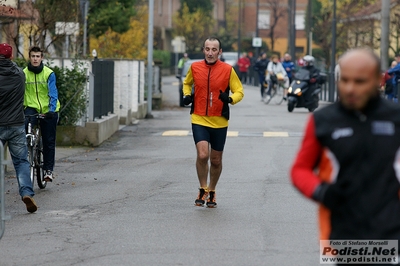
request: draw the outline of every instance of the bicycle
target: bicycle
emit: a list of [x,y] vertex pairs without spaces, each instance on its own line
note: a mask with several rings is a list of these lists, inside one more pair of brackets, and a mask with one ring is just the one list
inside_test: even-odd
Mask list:
[[[41,133],[40,128],[40,120],[44,119],[44,115],[35,114],[33,115],[27,115],[25,116],[28,120],[26,137],[27,141],[28,149],[28,160],[30,164],[30,176],[32,183],[33,187],[35,178],[40,189],[44,189],[48,182],[44,180],[43,159],[43,146]],[[37,126],[32,127],[31,118],[36,118],[38,122]]]
[[[284,98],[284,91],[285,89],[284,84],[285,82],[283,78],[279,78],[278,76],[275,83],[274,81],[271,90],[271,94],[269,98],[264,102],[267,104],[269,104],[272,99],[274,98],[274,102],[278,105],[279,105],[283,102]],[[265,87],[265,91],[264,95],[267,95],[268,87],[269,86]]]

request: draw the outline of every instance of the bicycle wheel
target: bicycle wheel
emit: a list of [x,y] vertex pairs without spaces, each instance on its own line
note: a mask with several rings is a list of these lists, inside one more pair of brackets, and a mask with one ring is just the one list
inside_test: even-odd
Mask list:
[[274,98],[274,100],[275,104],[280,105],[283,101],[284,93],[284,89],[279,83],[276,87]]
[[269,104],[272,99],[272,97],[273,99],[276,93],[276,88],[274,85],[271,89],[271,93],[270,97],[266,96],[266,100],[265,103],[268,104]]
[[35,170],[36,178],[38,185],[40,189],[44,189],[46,187],[47,183],[48,182],[44,180],[43,160],[43,147],[42,140],[40,137],[36,151],[36,159]]
[[32,188],[34,184],[35,171],[34,162],[34,150],[32,146],[28,146],[28,159],[30,166],[30,177],[32,184]]

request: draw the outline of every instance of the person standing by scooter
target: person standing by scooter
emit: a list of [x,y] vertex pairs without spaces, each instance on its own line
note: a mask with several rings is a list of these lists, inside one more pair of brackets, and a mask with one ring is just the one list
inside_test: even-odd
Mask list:
[[293,73],[295,69],[295,65],[293,61],[292,62],[291,57],[287,52],[284,56],[284,61],[283,59],[282,66],[284,67],[289,79],[289,83],[291,84],[293,79]]

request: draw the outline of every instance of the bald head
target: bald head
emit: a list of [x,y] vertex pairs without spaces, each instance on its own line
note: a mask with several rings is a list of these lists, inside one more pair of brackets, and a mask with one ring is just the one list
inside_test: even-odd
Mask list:
[[361,68],[363,66],[368,68],[372,67],[374,70],[376,75],[379,76],[381,75],[381,70],[380,66],[381,64],[380,59],[374,52],[374,51],[368,48],[357,48],[349,50],[340,57],[339,61],[339,65],[341,68],[343,64],[347,64],[350,61],[354,63],[360,63],[358,64]]
[[381,76],[380,65],[380,61],[379,57],[375,55],[373,50],[361,48],[350,50],[343,55],[339,60],[340,72],[340,78],[338,84],[338,89],[340,100],[344,106],[350,109],[361,111],[365,108],[371,99],[379,96],[379,88]]

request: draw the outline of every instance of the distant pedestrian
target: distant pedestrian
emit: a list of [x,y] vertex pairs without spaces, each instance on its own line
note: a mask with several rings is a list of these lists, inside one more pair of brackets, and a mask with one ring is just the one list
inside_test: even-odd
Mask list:
[[266,84],[265,80],[266,76],[266,72],[269,61],[266,53],[262,53],[261,57],[259,58],[255,64],[254,69],[258,74],[259,78],[261,97],[261,101],[263,101],[265,96],[264,93]]
[[392,102],[395,96],[395,86],[396,86],[395,75],[391,75],[388,73],[389,69],[394,68],[397,64],[397,61],[393,61],[391,64],[390,68],[382,75],[381,87],[381,91],[384,93],[385,97],[386,98]]
[[245,84],[247,83],[248,72],[249,66],[250,68],[251,63],[248,57],[247,58],[247,53],[242,53],[241,57],[239,59],[237,64],[239,68],[239,77],[242,83]]
[[398,88],[400,81],[400,54],[395,55],[395,59],[397,63],[397,65],[392,68],[388,70],[388,74],[391,75],[393,75],[393,90],[392,94],[393,98],[391,100],[397,103],[398,101]]
[[179,59],[177,67],[178,69],[178,73],[181,74],[185,61],[186,62],[191,59],[189,58],[187,53],[184,53],[182,58],[180,58],[180,61]]
[[289,79],[289,84],[291,84],[293,79],[293,73],[295,69],[295,65],[293,61],[292,62],[291,57],[287,52],[284,56],[284,60],[282,61],[282,65],[284,68],[286,72]]
[[300,67],[304,66],[304,62],[303,57],[299,57],[297,61],[297,65]]
[[[192,102],[191,117],[193,136],[197,152],[196,166],[197,174],[200,186],[198,196],[195,201],[195,206],[202,206],[206,203],[207,207],[213,208],[217,206],[215,189],[222,171],[222,157],[227,134],[229,115],[229,104],[235,104],[242,100],[244,95],[242,85],[235,71],[232,66],[219,60],[218,58],[222,52],[220,40],[214,37],[211,37],[206,39],[203,45],[203,52],[205,56],[205,60],[193,63],[190,67],[183,83],[184,104],[188,105]],[[194,86],[194,92],[192,95],[192,86]],[[208,176],[211,177],[208,184]]]
[[3,145],[7,143],[13,162],[19,187],[19,193],[23,202],[26,204],[27,211],[32,213],[37,211],[37,206],[33,198],[34,193],[30,176],[30,165],[28,159],[28,151],[25,130],[24,108],[25,76],[23,72],[15,63],[11,61],[12,53],[12,48],[9,44],[3,43],[0,46],[0,139]]
[[313,113],[308,121],[302,143],[291,170],[291,176],[294,186],[307,197],[319,203],[320,240],[357,240],[361,239],[400,240],[400,124],[400,106],[381,98],[379,94],[379,87],[381,78],[380,61],[373,51],[368,49],[353,49],[344,54],[339,61],[341,73],[338,85],[339,101]]
[[247,84],[250,85],[254,85],[255,72],[254,67],[256,63],[257,60],[253,54],[251,51],[247,53],[248,57],[250,61],[250,67],[248,69],[248,79]]

